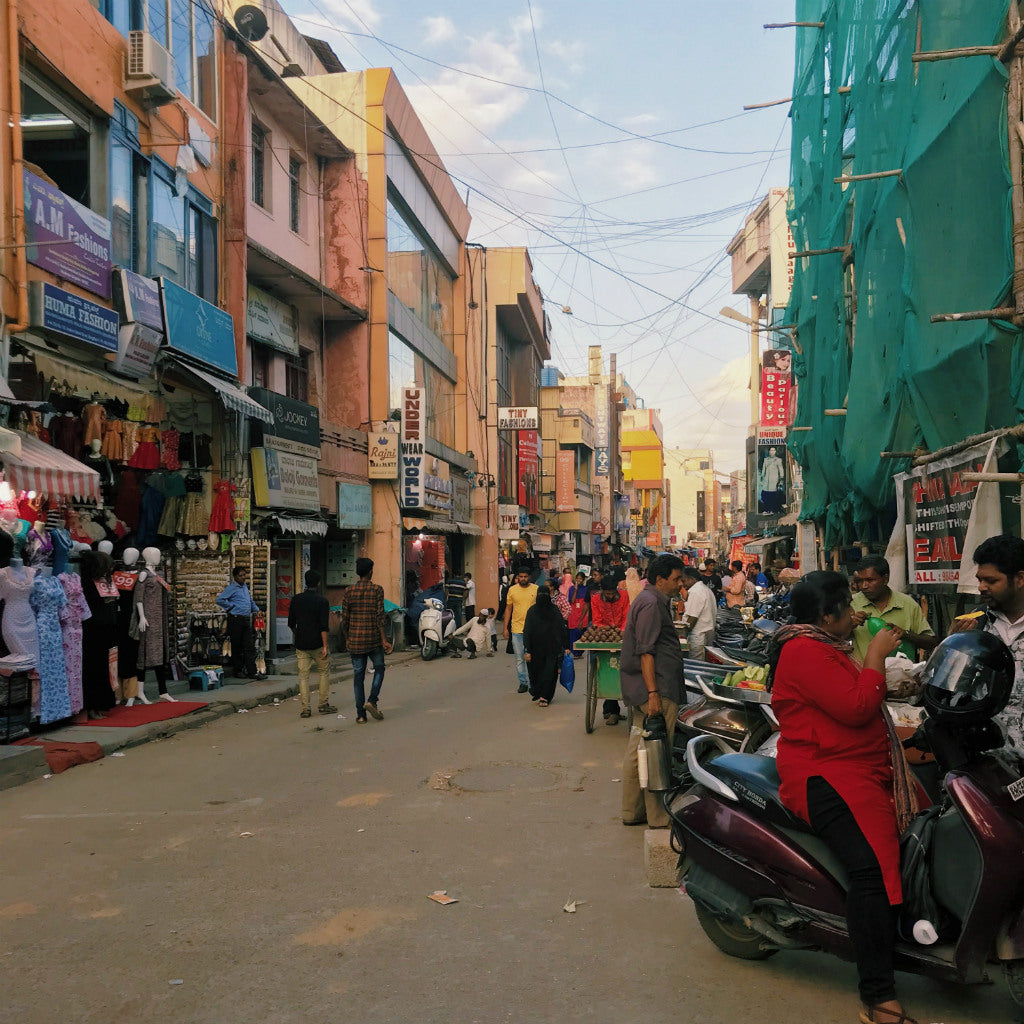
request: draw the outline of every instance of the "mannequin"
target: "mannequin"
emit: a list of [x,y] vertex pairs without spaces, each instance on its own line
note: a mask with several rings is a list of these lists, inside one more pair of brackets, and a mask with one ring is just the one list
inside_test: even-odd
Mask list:
[[[102,553],[112,556],[113,548],[112,542],[108,540],[101,540],[97,545],[97,550]],[[134,552],[136,556],[135,560],[137,560],[138,552]]]
[[117,604],[117,591],[112,582],[113,564],[108,554],[90,550],[82,553],[81,564],[82,589],[92,616],[83,622],[82,675],[84,706],[90,718],[102,718],[104,712],[114,706],[114,683],[116,679],[116,663],[111,667],[116,658]]
[[157,680],[160,699],[172,702],[176,700],[167,692],[166,680],[169,655],[166,632],[166,594],[170,588],[157,572],[161,559],[160,549],[149,546],[141,552],[146,568],[139,572],[133,599],[138,621],[139,639],[139,651],[137,661],[141,694],[146,670],[152,668]]
[[113,472],[108,459],[102,452],[102,441],[95,438],[88,445],[87,457],[88,463],[100,473],[101,483],[107,486],[112,486],[114,482]]
[[[129,547],[123,552],[123,568],[114,572],[113,581],[118,590],[118,670],[120,693],[127,706],[132,706],[137,698],[143,703],[150,703],[139,687],[137,662],[140,640],[131,636],[130,626],[134,604],[134,591],[139,575],[137,565],[140,553],[137,548]],[[101,542],[100,549],[107,542]]]
[[29,598],[29,603],[35,615],[39,656],[36,665],[40,680],[39,722],[44,725],[70,717],[73,705],[68,679],[60,617],[68,602],[62,584],[50,576],[48,567],[35,575]]
[[0,596],[5,602],[3,618],[3,637],[11,654],[21,654],[31,658],[34,666],[38,664],[39,652],[34,611],[28,602],[37,569],[26,567],[21,557],[11,557],[8,567],[0,570]]

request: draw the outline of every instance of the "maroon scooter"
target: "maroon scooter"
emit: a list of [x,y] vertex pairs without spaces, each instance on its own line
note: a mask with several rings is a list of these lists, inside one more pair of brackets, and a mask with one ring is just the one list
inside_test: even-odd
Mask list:
[[[845,921],[846,879],[844,870],[826,844],[781,804],[775,760],[734,752],[717,737],[704,735],[689,740],[686,760],[695,785],[666,796],[674,842],[680,851],[685,885],[705,934],[725,953],[748,960],[762,960],[783,949],[821,950],[847,960],[854,959]],[[990,964],[1002,964],[1013,1000],[1024,1008],[1024,781],[1012,758],[992,754],[991,747],[1002,744],[1002,735],[992,722],[968,725],[932,715],[909,743],[932,752],[944,770],[944,797],[931,835],[929,862],[931,894],[945,922],[937,942],[929,946],[903,940],[897,945],[896,969],[966,984],[986,983]]]

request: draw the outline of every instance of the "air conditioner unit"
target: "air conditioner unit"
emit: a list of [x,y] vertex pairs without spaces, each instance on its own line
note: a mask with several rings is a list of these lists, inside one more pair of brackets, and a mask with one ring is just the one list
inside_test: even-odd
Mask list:
[[125,61],[125,91],[139,97],[147,106],[159,106],[172,101],[176,98],[174,57],[150,33],[139,30],[129,31],[128,51]]

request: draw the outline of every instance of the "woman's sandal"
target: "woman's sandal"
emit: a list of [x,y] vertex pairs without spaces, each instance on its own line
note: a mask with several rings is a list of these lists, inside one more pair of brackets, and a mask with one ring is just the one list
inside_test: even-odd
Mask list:
[[861,1024],[919,1024],[916,1018],[913,1018],[905,1013],[876,1006],[861,1011],[859,1017]]
[[538,699],[538,706],[543,707],[548,707],[550,702],[543,698]]

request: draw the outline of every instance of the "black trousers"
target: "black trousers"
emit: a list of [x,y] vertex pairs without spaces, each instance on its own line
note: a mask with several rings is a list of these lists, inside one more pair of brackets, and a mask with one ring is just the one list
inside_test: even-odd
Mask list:
[[231,644],[231,658],[232,674],[236,677],[248,676],[253,678],[257,673],[255,655],[255,634],[250,616],[233,615],[229,614],[227,618],[227,631]]
[[847,925],[858,969],[860,998],[868,1008],[895,998],[894,953],[897,930],[898,908],[890,905],[881,869],[876,856],[847,805],[831,785],[817,775],[807,781],[807,799],[810,824],[841,862],[851,882],[847,898]]

